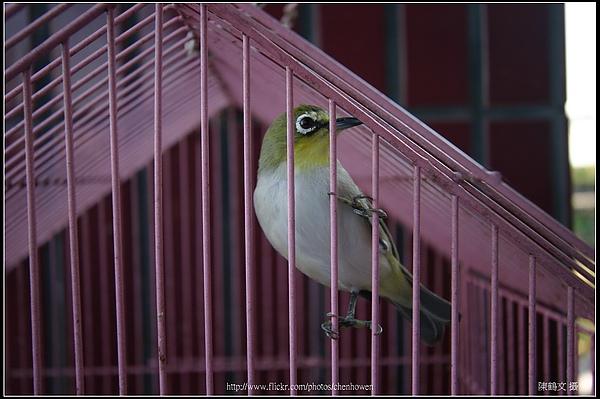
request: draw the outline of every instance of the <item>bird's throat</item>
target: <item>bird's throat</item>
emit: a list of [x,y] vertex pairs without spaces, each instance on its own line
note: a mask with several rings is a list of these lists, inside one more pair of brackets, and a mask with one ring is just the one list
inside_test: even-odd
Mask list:
[[330,162],[330,149],[328,137],[326,139],[309,142],[296,142],[294,146],[294,167],[300,170],[307,169],[311,169],[317,167],[328,166]]

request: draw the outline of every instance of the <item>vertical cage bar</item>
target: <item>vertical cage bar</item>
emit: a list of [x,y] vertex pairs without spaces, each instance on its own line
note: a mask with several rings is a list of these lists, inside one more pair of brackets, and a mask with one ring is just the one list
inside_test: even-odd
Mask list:
[[[212,311],[213,335],[213,349],[215,361],[231,341],[233,334],[220,333],[226,329],[229,330],[230,315],[227,315],[225,309],[229,309],[226,304],[231,300],[231,296],[219,293],[230,292],[232,283],[231,272],[227,269],[233,256],[233,250],[225,252],[225,248],[230,242],[231,237],[226,230],[233,225],[232,221],[223,219],[216,223],[211,223],[210,233],[211,237],[211,280],[212,290],[214,294]],[[227,112],[219,112],[213,120],[211,115],[209,120],[210,140],[210,161],[211,169],[210,174],[211,178],[210,187],[210,207],[212,215],[224,215],[224,212],[229,212],[228,208],[231,196],[228,185],[223,179],[224,172],[220,162],[229,158],[229,137],[228,133],[230,129]],[[223,387],[224,374],[218,373],[215,369],[214,376],[214,386],[216,391]],[[232,163],[228,167],[234,168]],[[179,153],[181,157],[181,147]]]
[[503,347],[501,358],[499,364],[505,366],[500,369],[500,376],[503,390],[502,394],[507,394],[514,395],[517,384],[517,377],[516,373],[508,372],[504,371],[505,369],[510,370],[516,370],[515,342],[518,344],[518,337],[515,336],[515,317],[514,304],[509,298],[505,298],[505,301],[501,301],[501,304],[504,303],[501,313],[503,316],[502,324],[504,324],[505,328],[500,329],[500,341]]
[[498,225],[492,225],[492,244],[491,287],[491,345],[490,368],[490,391],[491,395],[497,394],[498,390],[498,323],[499,315],[498,278]]
[[[166,151],[162,154],[163,192],[163,248],[168,248],[163,254],[163,263],[166,265],[174,265],[176,262],[176,254],[173,249],[177,245],[175,242],[175,236],[177,231],[175,211],[178,202],[173,194],[176,186],[173,171],[176,170],[176,162],[173,151]],[[176,275],[171,268],[166,268],[163,282],[165,302],[165,308],[162,316],[156,315],[156,323],[157,327],[159,322],[159,317],[166,317],[166,315],[176,315],[178,310],[176,299],[180,284],[176,279]],[[178,336],[177,331],[171,323],[167,324],[165,319],[166,332],[165,341],[165,348],[177,348]],[[173,355],[178,356],[175,350]],[[168,177],[165,181],[164,176]]]
[[[110,254],[110,244],[108,238],[108,231],[109,227],[106,223],[108,218],[108,202],[103,200],[99,203],[98,210],[98,222],[101,227],[101,234],[98,235],[99,259],[99,284],[101,292],[110,292],[110,267],[111,263],[109,258]],[[108,326],[112,326],[112,306],[111,301],[108,295],[102,295],[100,299],[101,300],[100,309],[100,319],[101,325]],[[110,348],[114,346],[109,332],[99,331],[101,345],[105,348]],[[106,367],[112,366],[111,354],[109,350],[101,352],[101,366]],[[112,375],[104,374],[100,384],[105,393],[110,393],[109,388],[111,385]]]
[[[31,294],[24,289],[18,292],[16,297],[18,309],[22,309],[24,311],[18,317],[16,321],[18,338],[18,349],[17,356],[19,366],[24,367],[29,363],[30,355],[28,339],[30,339],[31,331],[27,318],[26,311],[28,304],[27,297]],[[28,282],[27,271],[23,261],[16,269],[16,287],[26,287]],[[28,384],[28,376],[24,375],[17,384],[19,392],[30,392],[31,390]]]
[[157,2],[155,12],[155,54],[154,63],[155,67],[154,98],[154,224],[155,271],[157,326],[157,343],[159,395],[167,395],[167,374],[166,370],[167,360],[166,322],[165,305],[164,270],[164,254],[163,183],[162,132],[162,107],[163,71],[163,4]]
[[[225,334],[221,333],[220,326],[226,326],[227,320],[224,309],[224,297],[217,294],[224,291],[226,284],[230,282],[229,273],[226,275],[219,270],[223,268],[229,260],[230,253],[224,254],[224,247],[229,239],[226,229],[231,224],[227,221],[210,224],[211,244],[210,248],[211,254],[211,290],[215,293],[215,297],[211,297],[212,305],[211,309],[212,315],[212,324],[214,328],[212,333],[213,347],[213,353],[222,353],[225,345]],[[209,140],[210,172],[211,179],[209,183],[210,191],[210,215],[223,215],[223,212],[228,204],[224,203],[229,195],[227,183],[222,180],[223,170],[219,161],[227,158],[227,144],[228,138],[224,137],[227,133],[227,127],[226,115],[220,112],[214,122],[209,118],[209,126],[210,136]],[[214,371],[214,387],[222,387],[224,375]],[[213,362],[219,355],[213,354]],[[213,268],[216,264],[222,267]]]
[[[433,378],[433,376],[444,374],[446,369],[442,366],[442,361],[435,361],[431,366],[426,368],[427,374],[425,381],[433,380],[431,384],[429,384],[429,392],[443,392],[447,389],[442,378]],[[427,271],[436,270],[440,271],[445,269],[445,261],[444,257],[434,253],[431,253],[433,259],[427,262]],[[444,280],[440,278],[435,278],[431,285],[433,289],[433,292],[437,292],[442,293],[444,288]],[[439,346],[434,349],[436,355],[441,352]],[[452,319],[450,314],[450,324]],[[428,256],[430,253],[428,249]],[[450,275],[450,281],[451,279],[451,273]],[[450,360],[451,358],[451,352],[450,355]]]
[[[133,278],[130,297],[131,299],[128,303],[134,315],[131,319],[132,329],[130,332],[136,337],[143,337],[140,328],[142,324],[141,316],[143,311],[140,305],[141,294],[140,289],[141,275],[140,271],[141,257],[140,240],[132,240],[128,250],[124,253],[128,253],[132,256],[128,262],[131,266]],[[125,212],[124,219],[130,226],[130,231],[131,237],[141,237],[140,232],[140,222],[139,213],[133,210],[133,206],[129,212]],[[129,200],[131,204],[140,203],[140,185],[138,179],[134,178],[129,183]],[[134,339],[131,344],[130,352],[135,363],[139,359],[142,352],[143,339]],[[130,385],[130,392],[139,392],[141,387],[142,380],[141,375],[132,375],[133,389]]]
[[297,395],[296,382],[297,384],[297,367],[296,310],[295,303],[296,299],[295,290],[295,262],[296,258],[295,253],[295,193],[294,170],[294,130],[293,97],[293,73],[289,65],[286,69],[286,101],[287,123],[287,157],[288,207],[288,278],[289,300],[289,311],[290,379],[290,395]]
[[[568,286],[567,297],[567,353],[566,366],[567,368],[566,373],[567,385],[576,381],[576,376],[575,372],[577,351],[576,353],[575,307],[574,286]],[[575,392],[567,388],[567,393],[571,395]]]
[[451,325],[451,395],[458,395],[458,373],[459,351],[459,334],[458,330],[459,316],[458,306],[459,298],[459,260],[458,256],[459,234],[459,199],[457,195],[452,194],[452,210],[451,267],[451,297],[452,306]]
[[414,164],[413,175],[413,188],[414,192],[413,197],[413,269],[412,318],[413,319],[412,326],[412,395],[419,395],[419,370],[420,316],[420,255],[420,205],[421,183],[421,167]]
[[[528,350],[526,346],[526,338],[522,332],[526,331],[525,326],[525,313],[526,307],[523,303],[518,303],[517,313],[518,349],[517,355],[518,359],[518,370],[527,370],[526,362],[527,360],[526,354]],[[524,392],[528,392],[528,386],[527,377],[523,371],[517,374],[517,394],[521,394]]]
[[[543,313],[543,348],[550,348],[550,319],[547,314]],[[550,367],[551,363],[550,356],[550,351],[546,349],[543,353],[543,363],[544,361],[543,370],[543,382],[550,382]]]
[[37,228],[35,186],[35,155],[34,151],[32,90],[31,79],[31,69],[26,69],[23,74],[24,131],[25,143],[27,198],[28,228],[29,264],[30,302],[31,319],[33,386],[33,391],[36,396],[42,394],[42,382],[41,373],[42,369],[41,348],[41,321],[40,298],[40,271],[37,244]]
[[117,120],[118,120],[116,56],[114,17],[114,8],[108,8],[107,27],[108,69],[109,93],[110,135],[111,170],[113,220],[114,269],[115,275],[116,314],[117,324],[117,351],[118,357],[119,391],[120,395],[127,395],[127,375],[125,318],[124,299],[123,264],[122,247],[122,220],[121,199],[119,167],[118,132]]
[[[192,229],[192,211],[190,185],[190,175],[192,171],[190,167],[190,141],[187,137],[179,142],[179,162],[178,166],[179,170],[179,204],[181,211],[181,223],[179,223],[179,231],[180,237],[179,242],[181,257],[181,272],[179,276],[180,285],[179,290],[179,299],[180,303],[187,304],[194,295],[194,290],[198,288],[192,284],[191,278],[194,274],[196,266],[193,262],[192,253],[192,245],[191,241],[194,233]],[[193,353],[195,343],[193,335],[193,318],[195,310],[192,306],[185,306],[182,310],[181,329],[183,332],[177,341],[181,341],[181,352],[185,358],[189,356]],[[183,370],[179,385],[181,394],[197,392],[192,386],[196,384],[196,379],[189,370]]]
[[253,288],[255,283],[253,229],[253,199],[252,192],[253,188],[252,179],[253,174],[252,165],[252,141],[250,95],[250,40],[248,36],[243,34],[243,113],[244,155],[244,193],[245,262],[246,325],[247,367],[247,381],[249,385],[248,395],[255,393],[253,387],[255,383],[255,357],[256,359],[254,329],[255,313],[254,304],[256,300]]
[[[194,266],[193,263],[191,239],[192,235],[190,198],[191,194],[187,187],[189,187],[190,167],[189,152],[190,144],[187,138],[179,142],[179,157],[178,161],[179,175],[179,186],[182,191],[179,197],[179,203],[181,219],[179,226],[180,241],[181,271],[179,278],[180,283],[178,292],[181,303],[187,304],[189,300],[193,297],[193,292],[195,288],[191,281]],[[179,339],[181,343],[180,349],[183,354],[189,354],[193,353],[194,344],[193,331],[193,316],[195,309],[189,306],[184,306],[182,310],[181,321],[181,329],[183,333]],[[196,393],[191,387],[196,380],[188,370],[183,370],[180,385],[180,393]]]
[[[460,346],[468,350],[469,358],[468,360],[470,368],[471,381],[465,381],[466,386],[470,389],[479,384],[481,369],[479,366],[479,359],[477,355],[480,350],[481,344],[481,336],[484,334],[474,334],[473,331],[483,331],[479,328],[482,322],[480,317],[473,318],[469,317],[467,321],[469,325],[466,330],[466,342],[471,342],[472,347],[467,345]],[[467,297],[467,302],[471,302],[479,299],[479,289],[470,280],[468,273],[467,276],[468,280],[467,287],[468,292]],[[477,306],[476,312],[481,313],[482,306]],[[485,303],[481,301],[480,303]]]
[[537,387],[536,384],[536,265],[536,258],[532,255],[529,256],[529,291],[528,304],[529,310],[528,319],[529,323],[528,344],[528,357],[529,361],[528,366],[528,391],[530,395],[535,395]]
[[[567,350],[566,345],[568,347],[567,337],[565,337],[564,330],[568,324],[568,309],[569,305],[568,292],[567,290],[567,320],[556,320],[557,346],[558,352],[557,357],[553,359],[557,365],[557,378],[555,378],[554,382],[560,381],[564,382],[567,374],[566,367],[566,362]],[[559,394],[563,394],[565,391],[559,391]],[[566,321],[566,325],[562,323]]]
[[69,45],[67,39],[62,46],[63,83],[65,130],[65,144],[68,198],[70,258],[71,282],[72,309],[74,344],[76,394],[81,395],[85,394],[83,368],[84,364],[83,357],[81,303],[80,294],[81,290],[80,279],[80,269],[76,199],[74,153],[72,97]]
[[[380,340],[377,333],[379,326],[379,234],[379,214],[373,211],[372,216],[372,279],[371,283],[372,287],[371,318],[372,325],[371,334],[371,382],[372,388],[371,395],[378,395],[379,363],[379,348]],[[380,136],[373,133],[372,152],[372,185],[373,209],[379,209],[379,168],[380,146]]]
[[[65,328],[64,301],[64,262],[62,249],[63,238],[63,234],[58,234],[49,240],[42,249],[42,296],[44,315],[44,322],[48,325],[44,338],[46,350],[46,358],[45,371],[52,370],[59,367],[64,364],[64,352],[65,348],[63,337],[66,332]],[[48,392],[56,393],[64,390],[64,380],[63,376],[53,376],[46,379],[46,388]]]
[[[479,316],[478,331],[486,332],[488,334],[479,334],[478,337],[478,351],[474,354],[477,358],[476,371],[479,375],[477,388],[479,389],[481,393],[489,394],[490,380],[490,369],[489,364],[490,348],[489,325],[489,310],[490,302],[488,289],[478,285],[477,288],[479,302],[486,305],[479,308]],[[481,352],[486,355],[481,356]]]
[[[200,343],[204,338],[203,295],[205,294],[200,290],[195,290],[195,306],[198,310],[196,313],[196,325],[198,345],[198,358],[204,356],[202,345]],[[201,174],[202,166],[201,139],[193,140],[194,146],[193,160],[194,166],[194,175],[197,180]],[[196,211],[194,223],[195,227],[194,231],[195,239],[194,243],[199,252],[203,246],[202,227],[202,216],[201,211]],[[195,184],[194,190],[195,204],[195,209],[202,210],[202,189],[201,184]],[[200,288],[203,284],[203,273],[197,272],[194,277],[194,285]],[[201,391],[203,383],[199,377],[197,387]],[[198,252],[196,259],[200,260],[200,256]],[[165,209],[167,209],[165,203]]]
[[[330,138],[330,192],[334,194],[330,196],[330,240],[331,250],[330,254],[331,270],[331,288],[330,300],[331,312],[336,315],[338,314],[339,302],[338,279],[338,216],[337,212],[338,208],[337,187],[337,148],[336,105],[334,101],[329,99],[329,112],[330,118],[329,122]],[[331,367],[332,395],[339,395],[339,352],[340,348],[338,339],[331,339]],[[332,329],[335,333],[339,331],[339,322],[337,317],[331,317]]]
[[204,2],[200,8],[200,35],[201,95],[201,129],[202,185],[202,222],[203,252],[203,270],[205,327],[205,354],[206,376],[206,395],[212,395],[214,391],[213,346],[212,295],[211,246],[210,221],[210,177],[208,104],[208,42],[207,37],[208,13],[207,6]]

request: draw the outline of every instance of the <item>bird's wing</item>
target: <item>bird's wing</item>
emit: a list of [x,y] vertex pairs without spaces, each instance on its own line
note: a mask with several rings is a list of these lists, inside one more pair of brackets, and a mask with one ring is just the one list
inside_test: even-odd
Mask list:
[[[395,281],[409,285],[408,291],[399,287],[396,292],[404,294],[404,299],[397,296],[395,300],[392,296],[388,298],[397,310],[408,320],[412,322],[412,298],[406,296],[407,292],[412,296],[413,276],[400,261],[398,252],[390,233],[384,220],[387,216],[383,210],[373,208],[369,197],[363,195],[354,198],[349,205],[353,206],[355,213],[362,217],[372,226],[374,213],[379,214],[379,251],[388,258],[391,268],[398,267],[404,278]],[[451,323],[451,304],[428,289],[421,283],[419,287],[420,305],[420,336],[427,345],[432,346],[443,339],[446,324]],[[397,261],[390,260],[391,257]],[[389,281],[385,280],[384,284]]]
[[[413,284],[413,277],[410,271],[404,266],[400,260],[398,252],[389,230],[384,220],[388,216],[382,209],[373,209],[370,197],[365,195],[355,196],[351,202],[341,198],[341,201],[353,207],[356,214],[363,217],[372,227],[373,213],[379,214],[379,251],[386,256],[394,258],[397,262],[390,262],[391,266],[397,265],[404,278],[412,288]],[[443,322],[449,322],[451,315],[451,306],[449,302],[434,293],[422,284],[420,284],[420,296],[421,306],[426,309],[434,309],[436,318]]]
[[[379,239],[380,251],[384,253],[389,254],[396,259],[400,264],[399,254],[395,244],[384,220],[388,215],[381,209],[375,209],[372,207],[371,198],[365,195],[361,195],[353,198],[350,205],[353,207],[356,214],[364,218],[372,228],[373,218],[373,214],[376,213],[379,215]],[[348,203],[345,199],[341,202]]]

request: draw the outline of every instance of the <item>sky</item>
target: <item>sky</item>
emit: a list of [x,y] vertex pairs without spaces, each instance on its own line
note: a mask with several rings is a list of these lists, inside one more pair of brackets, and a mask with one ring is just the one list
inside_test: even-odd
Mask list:
[[565,6],[566,54],[567,92],[566,110],[569,121],[569,154],[571,165],[577,167],[595,165],[596,161],[596,10],[596,3],[587,3],[567,2]]

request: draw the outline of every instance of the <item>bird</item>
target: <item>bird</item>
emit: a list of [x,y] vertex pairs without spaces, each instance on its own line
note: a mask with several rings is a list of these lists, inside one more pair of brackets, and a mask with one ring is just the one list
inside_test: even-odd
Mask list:
[[[379,214],[379,296],[390,302],[406,320],[412,323],[412,300],[413,280],[412,274],[402,265],[394,242],[384,220],[387,215],[382,209],[372,209],[372,199],[364,194],[341,163],[337,160],[337,193],[330,193],[330,118],[327,111],[315,105],[301,105],[293,109],[295,213],[295,266],[305,275],[323,285],[331,287],[330,246],[330,195],[336,195],[338,200],[338,290],[351,293],[346,317],[328,313],[329,319],[320,326],[331,339],[338,339],[342,330],[351,327],[357,328],[370,327],[376,335],[382,332],[382,326],[373,326],[370,321],[357,320],[354,316],[358,296],[371,300],[372,285],[372,229],[373,213]],[[261,145],[255,190],[253,196],[254,209],[260,226],[271,245],[288,260],[287,115],[284,111],[266,131]],[[420,284],[420,338],[429,347],[443,340],[445,328],[451,322],[452,304]],[[363,124],[355,117],[342,117],[335,120],[336,133]],[[338,331],[333,330],[332,317],[338,318]]]

